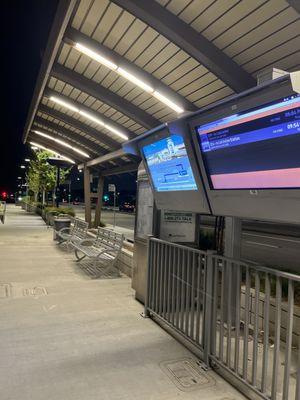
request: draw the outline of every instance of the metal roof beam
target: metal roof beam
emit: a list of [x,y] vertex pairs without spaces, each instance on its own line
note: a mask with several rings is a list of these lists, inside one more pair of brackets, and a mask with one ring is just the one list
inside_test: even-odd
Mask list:
[[[66,138],[76,145],[82,144],[87,147],[87,151],[92,151],[99,154],[104,154],[103,148],[94,142],[70,130],[51,121],[45,119],[41,117],[36,117],[33,124],[37,129],[41,128],[37,125],[41,125],[43,130],[44,128],[50,134],[54,131],[55,136]],[[61,135],[57,134],[61,133]]]
[[[103,156],[98,157],[92,160],[86,162],[85,165],[88,167],[93,167],[93,166],[101,164],[105,162],[114,160],[118,158],[120,158],[126,154],[122,148],[120,149],[115,151],[107,154]],[[83,164],[82,166],[79,166],[79,169],[83,168]]]
[[114,141],[106,135],[103,134],[96,129],[89,126],[83,123],[79,120],[64,113],[41,104],[39,107],[39,111],[40,111],[69,125],[81,131],[98,140],[109,147],[112,151],[118,148],[122,145]]
[[153,128],[161,123],[155,118],[124,98],[104,87],[78,73],[57,63],[52,68],[51,75],[56,78],[64,82],[69,84],[83,92],[84,92],[92,96],[115,109],[138,123],[144,127],[149,128]]
[[144,1],[138,0],[111,0],[116,4],[144,22],[151,27],[164,36],[183,50],[213,73],[231,88],[237,92],[243,91],[256,85],[255,79],[223,52],[201,34],[194,29],[182,20],[155,1],[151,0]]
[[97,53],[99,53],[106,58],[135,76],[139,79],[155,89],[159,91],[176,103],[186,111],[193,111],[197,109],[195,105],[182,96],[158,79],[149,73],[128,60],[124,57],[121,56],[116,52],[107,47],[77,30],[71,27],[68,27],[65,32],[64,39],[67,43],[73,46],[76,42],[85,46]]
[[101,174],[103,176],[109,176],[113,175],[126,173],[130,172],[137,171],[139,164],[135,163],[129,163],[129,164],[122,166],[113,168],[106,171],[102,171]]
[[287,1],[292,8],[294,8],[300,15],[300,4],[299,0],[287,0]]
[[43,91],[46,86],[48,78],[62,39],[64,32],[71,17],[74,9],[77,4],[77,0],[60,0],[57,9],[54,21],[50,33],[47,45],[42,62],[35,87],[29,110],[23,134],[23,142],[25,143],[30,129],[39,104],[42,97]]

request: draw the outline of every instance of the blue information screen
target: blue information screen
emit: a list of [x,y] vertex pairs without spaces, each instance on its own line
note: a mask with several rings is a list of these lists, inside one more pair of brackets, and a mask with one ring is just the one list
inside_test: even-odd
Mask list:
[[210,180],[213,189],[248,189],[281,188],[300,188],[300,158],[299,154],[300,142],[300,95],[293,95],[237,114],[233,114],[221,119],[196,127],[205,164]]
[[142,148],[150,172],[155,190],[159,192],[166,191],[178,191],[197,190],[197,187],[191,167],[182,135],[171,135],[170,136],[145,146]]

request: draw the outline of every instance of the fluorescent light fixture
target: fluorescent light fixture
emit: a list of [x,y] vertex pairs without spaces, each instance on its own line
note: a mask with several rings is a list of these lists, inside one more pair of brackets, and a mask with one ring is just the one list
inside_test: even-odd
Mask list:
[[[63,105],[68,108],[78,113],[84,117],[97,124],[104,127],[109,130],[116,135],[125,140],[128,140],[128,136],[127,136],[123,133],[117,129],[101,120],[101,119],[96,117],[89,113],[82,110],[78,109],[58,98],[54,96],[52,96],[49,98],[59,104]],[[75,152],[74,148],[73,149]]]
[[101,55],[97,51],[97,53],[90,49],[84,46],[79,43],[75,43],[74,48],[75,48],[82,53],[88,56],[94,60],[106,66],[145,91],[153,96],[176,112],[180,113],[184,112],[184,109],[162,94],[158,91],[157,91],[149,85],[131,73],[112,62]]
[[51,96],[50,99],[51,100],[60,105],[67,108],[72,111],[75,112],[79,112],[79,109],[74,106],[71,104],[62,100],[59,98],[55,96]]
[[172,101],[165,96],[160,93],[161,92],[155,91],[153,92],[153,96],[165,104],[178,113],[180,113],[184,112],[184,109],[183,109],[177,105]]
[[93,122],[94,122],[102,126],[104,126],[105,125],[103,121],[100,119],[84,111],[80,110],[79,109],[79,114],[92,121]]
[[116,129],[110,125],[109,124],[105,124],[104,127],[116,135],[125,140],[128,140],[128,136]]
[[142,89],[149,93],[155,92],[154,91],[154,89],[150,86],[132,74],[120,67],[118,67],[117,72],[126,79],[130,81],[141,88]]
[[116,70],[118,66],[111,61],[90,49],[79,43],[75,43],[75,48],[81,52],[82,53],[88,56],[94,60],[104,65],[113,70]]
[[40,149],[42,149],[50,152],[57,156],[58,156],[65,160],[71,162],[69,163],[75,164],[75,161],[53,150],[41,145],[34,142],[30,142],[31,145]]
[[53,137],[40,131],[34,130],[33,132],[37,134],[55,142],[65,147],[69,148],[75,152],[85,157],[90,158],[90,157],[88,154],[77,148],[72,146],[69,144],[59,139]]

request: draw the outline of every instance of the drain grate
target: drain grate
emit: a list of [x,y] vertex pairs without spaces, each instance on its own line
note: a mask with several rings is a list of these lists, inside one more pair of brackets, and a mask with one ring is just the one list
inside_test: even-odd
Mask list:
[[183,391],[190,391],[209,387],[215,385],[215,381],[201,365],[200,366],[198,361],[190,358],[184,358],[176,360],[163,362],[160,365],[161,368],[169,377],[178,388]]
[[0,283],[0,299],[2,298],[6,298],[11,296],[11,285],[6,283]]
[[38,297],[47,295],[48,293],[45,287],[41,287],[37,286],[32,288],[27,288],[23,289],[23,296]]

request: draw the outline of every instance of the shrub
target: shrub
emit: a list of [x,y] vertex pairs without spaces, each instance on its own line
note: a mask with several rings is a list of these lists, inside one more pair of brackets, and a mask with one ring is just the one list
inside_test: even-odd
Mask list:
[[58,207],[60,208],[54,207],[47,207],[43,210],[45,210],[45,212],[50,212],[55,215],[64,214],[66,214],[70,216],[75,217],[76,214],[75,213],[74,209],[71,207]]

